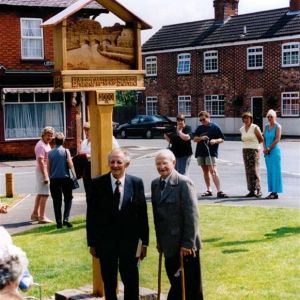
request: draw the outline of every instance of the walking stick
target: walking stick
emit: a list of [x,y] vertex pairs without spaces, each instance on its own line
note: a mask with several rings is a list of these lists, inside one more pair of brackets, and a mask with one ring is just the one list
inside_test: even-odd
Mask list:
[[182,300],[186,300],[185,289],[185,277],[184,268],[183,255],[180,255],[180,260],[181,276],[181,282],[182,296]]
[[160,300],[161,288],[161,275],[162,259],[162,252],[160,252],[159,255],[159,259],[158,274],[158,285],[157,300]]
[[214,166],[212,162],[212,159],[208,143],[209,143],[209,140],[205,141],[204,140],[204,145],[206,146],[208,153],[211,166],[212,170],[212,175],[215,175],[215,171]]

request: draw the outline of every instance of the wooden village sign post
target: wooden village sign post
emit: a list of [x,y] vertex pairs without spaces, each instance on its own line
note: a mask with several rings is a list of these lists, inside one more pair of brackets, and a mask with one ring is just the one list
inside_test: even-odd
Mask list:
[[[108,172],[107,155],[112,148],[112,111],[115,104],[117,90],[139,90],[144,89],[144,72],[142,68],[141,43],[141,30],[152,27],[140,19],[115,0],[79,0],[58,14],[43,23],[43,27],[49,26],[53,27],[54,51],[54,89],[61,92],[87,92],[91,127],[91,155],[92,177]],[[112,27],[102,27],[100,23],[90,18],[83,18],[80,14],[80,10],[91,3],[98,3],[100,11],[110,12],[124,21],[125,25],[116,24]],[[93,294],[103,296],[103,284],[98,260],[93,258]]]

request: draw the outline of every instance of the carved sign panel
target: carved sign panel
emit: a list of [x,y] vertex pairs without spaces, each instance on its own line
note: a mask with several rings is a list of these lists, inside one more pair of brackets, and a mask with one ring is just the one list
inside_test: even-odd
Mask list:
[[129,70],[135,68],[135,41],[133,29],[127,26],[116,23],[113,27],[102,27],[99,22],[90,19],[70,20],[69,18],[66,31],[67,37],[67,70],[114,70]]
[[72,83],[72,88],[81,88],[104,87],[108,87],[137,86],[137,77],[135,76],[106,76],[108,77],[100,76],[95,76],[91,77],[72,77],[71,81]]
[[115,92],[113,91],[98,91],[96,92],[97,98],[96,97],[97,105],[114,105],[115,103]]

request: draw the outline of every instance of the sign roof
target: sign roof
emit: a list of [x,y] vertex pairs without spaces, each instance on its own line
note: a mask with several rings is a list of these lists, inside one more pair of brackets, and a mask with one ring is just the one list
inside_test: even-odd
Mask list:
[[102,6],[110,11],[125,22],[137,22],[141,24],[141,29],[148,29],[153,28],[148,24],[131,12],[126,8],[118,2],[114,0],[79,0],[62,11],[46,21],[42,23],[42,26],[54,26],[60,23],[64,20],[89,4],[94,1],[98,2]]

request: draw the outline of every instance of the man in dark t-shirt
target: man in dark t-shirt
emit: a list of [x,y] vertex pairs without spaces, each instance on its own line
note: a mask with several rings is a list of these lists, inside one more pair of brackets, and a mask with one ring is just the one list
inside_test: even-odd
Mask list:
[[176,162],[175,169],[181,174],[186,175],[187,173],[191,158],[192,152],[191,142],[191,138],[192,132],[191,127],[185,124],[185,117],[182,113],[177,116],[177,123],[176,127],[173,132],[164,135],[165,139],[170,143],[170,149],[174,154],[176,158]]
[[217,190],[217,197],[222,198],[227,198],[227,195],[221,191],[219,175],[218,175],[216,163],[216,159],[218,156],[218,150],[219,144],[224,143],[224,136],[219,126],[211,122],[209,113],[205,111],[201,111],[198,115],[201,123],[197,128],[193,135],[194,142],[197,142],[195,156],[197,160],[198,164],[202,168],[207,191],[201,195],[204,196],[212,196],[212,192],[210,182],[210,173]]

